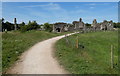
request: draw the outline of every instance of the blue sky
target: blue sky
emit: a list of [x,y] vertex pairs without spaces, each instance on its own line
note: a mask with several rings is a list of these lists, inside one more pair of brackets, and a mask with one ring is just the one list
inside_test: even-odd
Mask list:
[[114,20],[112,21],[117,22],[118,20],[118,3],[116,2],[3,2],[2,5],[2,15],[4,19],[5,17],[6,21],[8,21],[13,23],[13,19],[17,17],[18,23],[21,23],[23,20],[26,24],[30,19],[31,21],[35,20],[40,24],[47,22],[52,23],[59,22],[63,22],[72,23],[72,21],[76,21],[80,19],[78,18],[82,18],[85,23],[92,23],[93,19],[97,19],[98,22],[102,22],[104,20]]
[[2,2],[116,2],[120,1],[120,0],[2,0]]

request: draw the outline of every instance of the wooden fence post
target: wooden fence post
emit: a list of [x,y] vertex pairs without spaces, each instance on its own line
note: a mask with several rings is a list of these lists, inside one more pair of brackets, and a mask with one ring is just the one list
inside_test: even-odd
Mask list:
[[70,44],[69,43],[68,37],[66,33],[65,35],[66,45]]
[[111,45],[111,69],[113,69],[114,59],[113,49],[113,45]]
[[78,48],[78,37],[77,35],[76,42],[76,48]]

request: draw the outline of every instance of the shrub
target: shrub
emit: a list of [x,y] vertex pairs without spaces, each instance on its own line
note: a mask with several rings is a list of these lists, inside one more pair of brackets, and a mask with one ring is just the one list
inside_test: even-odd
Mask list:
[[51,32],[52,32],[52,28],[53,24],[45,23],[44,26],[45,30]]
[[20,30],[21,32],[25,32],[29,30],[31,28],[29,26],[25,25],[26,26],[21,26]]

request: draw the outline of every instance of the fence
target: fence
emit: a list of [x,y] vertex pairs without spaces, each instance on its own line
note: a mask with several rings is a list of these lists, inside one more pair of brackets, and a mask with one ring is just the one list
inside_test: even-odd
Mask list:
[[[83,43],[79,43],[79,37],[77,35],[76,37],[72,42],[70,38],[72,37],[70,37],[66,35],[65,34],[65,39],[66,45],[71,47],[72,48],[80,49],[84,49],[85,47]],[[115,68],[114,67],[114,48],[115,48],[112,44],[110,47],[110,61],[111,69]],[[82,33],[84,32],[80,32],[78,33]]]

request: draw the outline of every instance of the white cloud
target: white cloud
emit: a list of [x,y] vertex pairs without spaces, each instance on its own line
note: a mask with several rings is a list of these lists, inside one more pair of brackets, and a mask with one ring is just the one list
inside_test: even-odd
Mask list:
[[109,5],[109,3],[104,3],[106,2],[102,3],[99,4],[99,2],[97,3],[90,3],[85,5],[91,6],[102,5]]
[[90,9],[94,9],[96,7],[90,7]]
[[94,3],[90,3],[92,4],[85,4],[88,5],[95,6],[97,4]]
[[75,8],[80,8],[80,6],[75,6]]
[[20,6],[25,8],[26,7],[30,8],[33,7],[39,7],[43,9],[50,10],[60,10],[61,8],[59,4],[53,3],[47,3],[49,4],[39,5],[35,5],[25,6]]
[[120,0],[1,0],[4,2],[118,2]]
[[53,3],[48,3],[50,4],[40,6],[48,10],[58,10],[62,8],[57,4]]
[[69,11],[69,13],[77,14],[82,13],[86,13],[88,11],[84,10],[76,10],[72,11]]
[[113,6],[113,8],[118,8],[118,6]]

